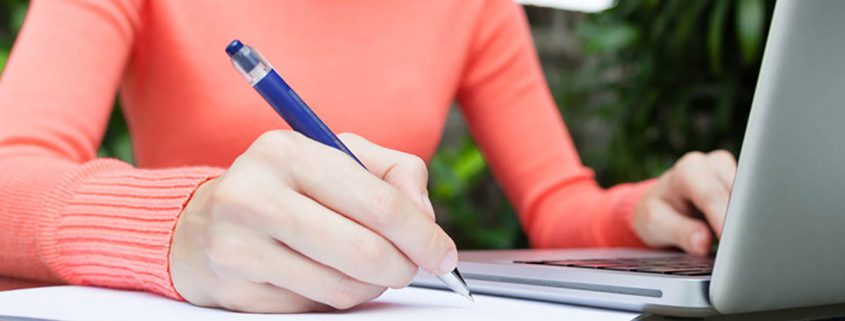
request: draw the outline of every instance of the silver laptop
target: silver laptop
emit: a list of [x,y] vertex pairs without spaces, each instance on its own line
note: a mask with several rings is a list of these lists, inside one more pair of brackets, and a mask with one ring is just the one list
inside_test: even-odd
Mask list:
[[[459,267],[472,290],[481,293],[681,316],[705,316],[845,303],[845,0],[780,0],[776,6],[741,154],[719,249],[716,257],[694,257],[675,252],[621,249],[474,251],[462,252]],[[420,274],[412,285],[437,288],[442,286],[436,279]]]

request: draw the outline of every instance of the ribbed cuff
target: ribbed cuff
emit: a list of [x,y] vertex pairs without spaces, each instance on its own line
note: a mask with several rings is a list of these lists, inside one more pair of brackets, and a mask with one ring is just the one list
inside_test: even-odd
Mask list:
[[87,164],[61,182],[48,196],[45,206],[46,212],[39,226],[39,246],[42,257],[52,271],[68,283],[147,291],[161,294],[176,299],[182,299],[173,288],[169,270],[169,251],[175,225],[186,203],[199,185],[221,173],[221,169],[201,167],[147,170],[135,169],[124,163],[114,160],[97,160]]

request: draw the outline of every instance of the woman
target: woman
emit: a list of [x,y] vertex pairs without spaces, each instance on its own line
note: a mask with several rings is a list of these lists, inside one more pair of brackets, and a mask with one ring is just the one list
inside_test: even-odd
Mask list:
[[[494,173],[517,211],[533,247],[676,246],[695,254],[707,254],[714,232],[719,233],[736,164],[728,152],[691,153],[659,179],[601,189],[588,169],[582,166],[546,86],[521,8],[509,0],[435,1],[262,1],[220,2],[173,0],[77,0],[73,1],[34,1],[0,83],[0,266],[0,275],[20,281],[82,284],[149,291],[200,305],[254,312],[297,312],[350,307],[377,297],[385,288],[406,286],[419,266],[433,274],[451,270],[458,260],[454,242],[436,225],[426,189],[427,174],[424,162],[435,153],[450,104],[456,100]],[[260,49],[333,130],[358,134],[341,136],[372,173],[367,173],[345,155],[290,131],[232,69],[222,49],[233,38],[240,38]],[[137,166],[95,156],[117,89],[132,133]]]

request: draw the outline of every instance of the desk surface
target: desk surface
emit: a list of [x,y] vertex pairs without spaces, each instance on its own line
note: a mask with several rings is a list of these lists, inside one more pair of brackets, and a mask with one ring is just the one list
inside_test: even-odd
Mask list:
[[112,320],[289,320],[329,320],[333,319],[354,320],[458,320],[462,321],[479,320],[507,320],[511,321],[560,319],[565,320],[630,320],[638,317],[636,313],[591,308],[478,295],[475,302],[470,302],[453,293],[442,291],[414,288],[388,291],[378,299],[349,311],[332,313],[285,315],[240,314],[214,309],[202,308],[145,293],[72,286],[58,286],[0,292],[0,318],[12,317],[51,320],[85,321]]

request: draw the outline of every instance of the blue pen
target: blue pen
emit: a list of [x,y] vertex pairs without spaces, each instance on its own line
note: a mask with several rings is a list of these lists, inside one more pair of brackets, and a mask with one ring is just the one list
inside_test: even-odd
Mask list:
[[[294,130],[308,137],[324,144],[342,151],[364,166],[353,154],[317,116],[307,105],[277,73],[265,58],[250,46],[245,45],[238,40],[234,40],[225,48],[234,66],[245,78],[249,83],[271,106],[287,123]],[[473,300],[467,285],[456,267],[452,272],[437,277],[453,291],[471,300]]]

